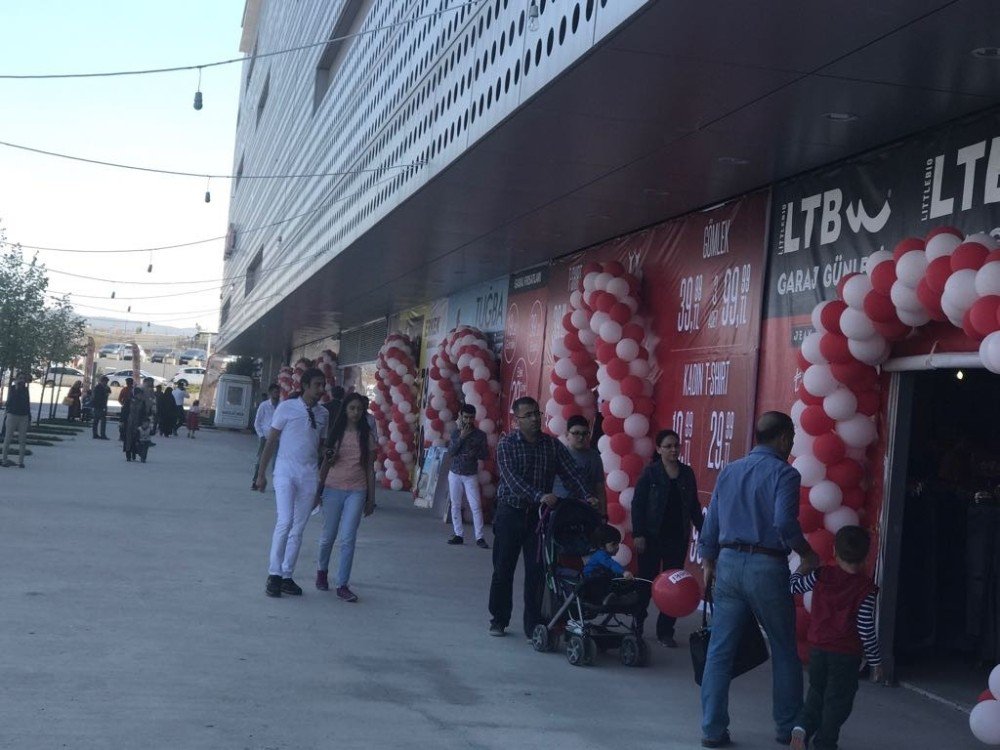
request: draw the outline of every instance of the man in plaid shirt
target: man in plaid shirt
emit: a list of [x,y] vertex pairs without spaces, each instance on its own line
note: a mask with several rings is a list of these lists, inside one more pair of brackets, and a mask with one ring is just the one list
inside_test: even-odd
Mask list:
[[578,465],[566,447],[556,439],[541,432],[541,415],[538,404],[532,397],[521,397],[511,407],[519,428],[505,435],[497,444],[497,461],[500,477],[494,521],[493,573],[490,591],[489,608],[491,616],[489,635],[503,636],[511,618],[513,581],[519,554],[524,556],[524,600],[523,623],[526,636],[530,639],[535,625],[543,621],[540,610],[544,581],[544,571],[537,546],[536,528],[540,504],[554,506],[559,499],[551,492],[557,474],[575,499],[593,502]]

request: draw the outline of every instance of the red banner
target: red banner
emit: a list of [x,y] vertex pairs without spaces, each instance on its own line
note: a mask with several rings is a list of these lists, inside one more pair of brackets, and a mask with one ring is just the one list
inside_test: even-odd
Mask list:
[[542,266],[512,275],[508,292],[504,337],[500,363],[502,403],[506,421],[501,426],[502,433],[517,426],[511,421],[511,405],[518,397],[531,396],[543,402],[541,379],[546,326],[548,267]]

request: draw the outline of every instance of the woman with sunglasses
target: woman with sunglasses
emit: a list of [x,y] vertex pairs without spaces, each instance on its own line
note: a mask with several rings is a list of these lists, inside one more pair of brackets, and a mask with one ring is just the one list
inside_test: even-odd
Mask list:
[[[634,546],[638,556],[639,577],[652,581],[662,570],[683,569],[692,525],[700,532],[703,520],[694,472],[691,467],[679,461],[680,438],[676,432],[668,429],[658,432],[655,443],[657,454],[650,465],[644,470],[636,486],[631,508]],[[673,648],[677,646],[674,636],[675,619],[660,613],[657,620],[657,639],[662,645]],[[649,602],[641,614],[644,619]]]
[[352,393],[346,396],[330,430],[325,459],[320,470],[320,480],[315,503],[322,505],[324,516],[324,528],[320,539],[316,579],[317,590],[329,590],[328,571],[333,544],[339,539],[340,543],[336,594],[342,601],[355,602],[359,599],[348,587],[358,529],[362,516],[370,516],[374,509],[374,465],[376,446],[366,415],[366,400],[361,394]]

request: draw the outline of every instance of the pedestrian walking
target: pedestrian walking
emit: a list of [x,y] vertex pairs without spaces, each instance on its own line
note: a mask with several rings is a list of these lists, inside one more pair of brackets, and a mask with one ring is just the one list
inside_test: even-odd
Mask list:
[[119,418],[119,441],[124,443],[127,430],[127,426],[129,407],[133,392],[134,386],[133,378],[129,377],[125,379],[126,385],[120,389],[118,396],[118,400],[121,407]]
[[5,412],[5,428],[2,453],[0,464],[6,468],[14,465],[8,461],[9,446],[16,431],[18,438],[18,468],[25,468],[25,460],[27,436],[30,425],[30,400],[27,375],[23,371],[16,376],[15,383],[8,390]]
[[173,389],[169,386],[158,392],[157,399],[157,421],[156,425],[158,434],[164,437],[168,437],[172,435],[176,425],[176,406],[173,394]]
[[109,381],[107,376],[102,376],[92,392],[92,407],[93,411],[92,428],[92,435],[93,439],[107,440],[106,430],[107,428],[107,407],[110,394]]
[[178,384],[173,390],[173,394],[174,405],[171,411],[172,419],[172,434],[176,436],[181,425],[185,423],[185,413],[184,404],[188,394],[183,384]]
[[796,720],[791,743],[792,750],[804,750],[808,743],[815,750],[837,750],[840,729],[850,715],[857,690],[863,655],[872,671],[872,679],[878,682],[883,679],[880,650],[876,633],[875,616],[877,589],[865,569],[870,543],[869,534],[859,526],[846,526],[837,531],[834,542],[835,564],[805,573],[802,567],[791,576],[790,589],[793,594],[804,594],[812,590],[812,602],[808,636],[810,648],[809,671],[809,687],[803,708]]
[[728,699],[733,660],[745,626],[753,616],[766,632],[771,653],[773,688],[773,715],[778,743],[790,744],[793,726],[802,706],[802,671],[796,648],[795,609],[789,586],[788,555],[792,549],[800,555],[805,572],[817,566],[819,560],[802,533],[798,518],[801,475],[787,463],[794,437],[794,426],[789,416],[779,412],[766,412],[756,423],[756,445],[747,456],[726,466],[720,473],[699,538],[699,550],[703,560],[706,594],[714,603],[714,616],[701,689],[702,712],[702,746],[712,748],[730,745]]
[[155,432],[157,413],[156,395],[154,389],[154,382],[152,378],[144,378],[141,386],[135,388],[128,402],[128,416],[126,422],[123,449],[127,462],[132,462],[138,457],[143,464],[147,462],[149,448],[155,445],[150,438]]
[[256,477],[260,468],[260,461],[267,439],[275,409],[279,405],[280,389],[277,383],[273,383],[268,386],[267,398],[260,403],[257,409],[254,422],[254,428],[258,438],[258,447],[251,480],[251,489],[254,489]]
[[460,408],[457,428],[452,433],[447,454],[452,458],[448,476],[448,484],[453,532],[447,543],[451,545],[459,545],[464,543],[464,529],[462,511],[463,493],[472,513],[476,545],[484,549],[490,548],[484,537],[484,527],[479,480],[479,462],[487,459],[489,454],[486,436],[483,431],[475,427],[475,407],[467,403]]
[[343,601],[356,602],[359,598],[349,587],[357,534],[362,516],[371,516],[374,510],[374,463],[376,452],[376,444],[365,415],[364,398],[359,394],[353,393],[346,396],[329,433],[330,437],[320,474],[316,503],[323,506],[324,528],[319,542],[316,581],[316,589],[329,590],[328,574],[329,562],[334,543],[339,541],[340,546],[338,563],[336,595]]
[[[700,532],[703,524],[703,516],[698,498],[696,479],[691,467],[679,461],[680,438],[676,432],[668,429],[660,431],[656,437],[657,455],[651,464],[645,468],[636,485],[632,505],[633,542],[638,558],[639,577],[651,581],[663,570],[680,569],[684,567],[692,525]],[[678,647],[674,635],[675,619],[660,612],[657,617],[656,634],[658,642],[669,648]],[[648,599],[639,619],[640,629],[647,615]]]
[[200,401],[196,399],[189,410],[187,416],[187,437],[192,439],[195,437],[195,433],[200,429]]
[[302,590],[292,578],[297,560],[303,532],[314,504],[318,484],[320,451],[326,431],[327,411],[317,406],[325,386],[325,375],[318,368],[309,368],[301,375],[301,397],[286,400],[276,407],[255,482],[255,488],[262,492],[267,488],[266,467],[277,450],[277,457],[273,476],[276,506],[276,522],[272,537],[269,559],[269,572],[264,592],[269,596],[302,595]]
[[552,491],[556,475],[562,478],[570,498],[596,503],[580,472],[578,465],[564,445],[553,437],[541,432],[541,415],[537,401],[530,397],[521,397],[513,402],[512,411],[518,427],[502,437],[497,446],[497,463],[500,477],[494,523],[493,571],[489,596],[490,636],[504,636],[512,614],[513,581],[519,555],[524,557],[523,624],[525,635],[530,639],[535,625],[542,622],[541,606],[544,578],[544,571],[539,555],[536,530],[541,505],[554,506],[559,499]]
[[76,421],[81,419],[82,409],[82,389],[83,391],[82,381],[77,380],[71,387],[67,396],[68,410],[67,420],[71,422]]

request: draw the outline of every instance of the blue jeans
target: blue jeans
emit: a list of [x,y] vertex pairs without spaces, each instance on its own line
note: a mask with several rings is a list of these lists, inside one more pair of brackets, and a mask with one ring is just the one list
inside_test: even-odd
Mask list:
[[366,490],[345,490],[325,487],[322,494],[324,525],[320,541],[317,569],[321,571],[328,571],[333,544],[339,539],[340,545],[337,579],[337,587],[347,586],[350,578],[357,534],[367,494]]
[[714,615],[711,625],[711,635],[701,690],[702,710],[702,734],[705,738],[720,739],[729,726],[728,699],[732,662],[743,629],[752,612],[767,634],[772,662],[773,692],[773,714],[778,736],[787,737],[793,728],[796,717],[802,706],[803,674],[796,648],[794,601],[789,590],[789,571],[786,559],[722,548],[718,559],[714,592]]

